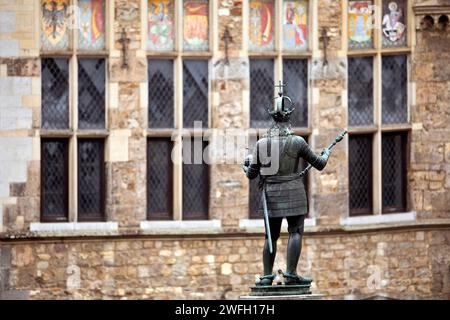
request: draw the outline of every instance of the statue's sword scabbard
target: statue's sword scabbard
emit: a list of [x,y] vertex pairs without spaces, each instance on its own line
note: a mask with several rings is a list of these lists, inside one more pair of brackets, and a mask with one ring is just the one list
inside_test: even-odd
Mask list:
[[267,205],[266,194],[265,186],[263,186],[262,191],[262,202],[263,208],[264,220],[266,235],[269,247],[269,250],[272,255],[273,252],[273,247],[269,222],[269,218]]

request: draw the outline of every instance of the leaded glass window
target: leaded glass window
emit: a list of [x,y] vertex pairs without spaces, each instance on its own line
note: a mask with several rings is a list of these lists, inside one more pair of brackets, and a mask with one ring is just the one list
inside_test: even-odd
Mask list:
[[354,126],[369,125],[373,125],[373,116],[374,112],[373,107],[373,57],[352,57],[348,59],[348,117],[349,125]]
[[194,128],[194,121],[201,121],[203,127],[208,127],[208,97],[209,93],[208,72],[208,60],[185,60],[183,63],[183,126],[186,128]]
[[83,58],[78,60],[78,128],[83,129],[105,129],[105,60],[106,59],[88,58]]
[[42,83],[41,87],[42,111],[42,129],[69,129],[69,71],[68,73],[69,63],[68,59],[62,58],[46,58],[41,61],[42,70],[41,73],[41,79]]
[[373,47],[373,28],[374,10],[373,1],[348,1],[348,45],[349,49],[367,49]]
[[196,219],[208,219],[209,203],[209,167],[207,163],[208,160],[205,151],[208,144],[200,138],[190,139],[192,138],[183,138],[183,152],[182,185],[183,193],[182,197],[183,219],[189,220]]
[[70,33],[69,24],[69,13],[70,0],[40,0],[41,16],[41,31],[40,35],[41,41],[41,49],[47,51],[52,51],[65,50],[69,49],[69,31]]
[[293,127],[308,127],[308,94],[307,90],[308,78],[308,61],[305,59],[283,59],[283,81],[286,85],[285,90],[286,95],[290,97],[292,100],[295,110],[291,117],[291,123]]
[[275,15],[274,0],[251,0],[249,3],[249,50],[254,51],[274,50],[274,35]]
[[309,34],[308,25],[308,1],[304,0],[283,0],[283,7],[282,17],[283,21],[283,49],[291,51],[294,50],[304,50],[308,49],[308,39]]
[[78,221],[100,221],[104,220],[105,197],[104,190],[104,178],[105,174],[104,165],[104,139],[79,139],[78,144]]
[[271,119],[267,109],[271,109],[274,97],[274,59],[250,59],[250,123],[252,128],[264,128],[271,124]]
[[77,0],[79,10],[78,13],[79,24],[78,35],[78,49],[87,51],[92,50],[102,50],[105,46],[105,0]]
[[407,29],[406,25],[407,17],[407,11],[406,4],[407,0],[398,0],[394,1],[390,0],[383,0],[382,9],[383,14],[382,23],[382,43],[383,47],[397,47],[406,46],[407,42]]
[[205,51],[209,50],[209,4],[208,0],[184,0],[183,5],[183,49],[187,51]]
[[406,152],[407,134],[403,132],[396,132],[394,133],[383,133],[382,138],[382,191],[383,213],[398,212],[402,212],[406,210]]
[[68,139],[42,139],[41,144],[41,221],[67,221],[68,217]]
[[372,214],[372,139],[372,135],[368,134],[364,134],[360,135],[349,135],[349,193],[350,215],[355,215]]
[[173,60],[151,59],[148,62],[148,79],[149,107],[148,124],[149,128],[174,128],[174,81]]
[[173,210],[173,203],[172,199],[173,195],[173,174],[172,161],[171,157],[173,144],[169,138],[149,138],[147,146],[147,211],[148,219],[171,219]]
[[407,59],[406,55],[394,55],[390,56],[382,56],[382,123],[384,124],[407,123],[407,83],[408,79],[407,70]]
[[174,36],[175,32],[174,9],[174,0],[148,0],[148,28],[147,49],[155,51],[170,51],[174,49]]

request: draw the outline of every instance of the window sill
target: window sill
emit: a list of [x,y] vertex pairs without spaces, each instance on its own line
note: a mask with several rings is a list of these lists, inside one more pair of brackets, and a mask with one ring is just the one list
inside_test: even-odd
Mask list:
[[350,217],[340,218],[340,225],[343,226],[370,225],[377,224],[392,223],[401,222],[416,221],[416,212],[408,212],[406,213],[388,214],[374,215],[362,216]]
[[77,232],[81,231],[86,232],[102,233],[113,232],[118,232],[118,222],[71,222],[65,223],[30,223],[30,232],[45,233],[72,232]]
[[192,220],[186,221],[178,220],[176,221],[141,221],[140,226],[141,233],[146,235],[155,234],[173,235],[190,234],[217,234],[221,232],[221,220]]

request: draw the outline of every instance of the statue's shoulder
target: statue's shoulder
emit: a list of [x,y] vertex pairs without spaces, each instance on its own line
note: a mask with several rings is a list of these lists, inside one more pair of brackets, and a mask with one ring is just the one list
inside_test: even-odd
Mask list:
[[306,142],[303,137],[296,135],[291,135],[292,143],[293,145],[297,147],[302,147],[305,143],[306,145]]

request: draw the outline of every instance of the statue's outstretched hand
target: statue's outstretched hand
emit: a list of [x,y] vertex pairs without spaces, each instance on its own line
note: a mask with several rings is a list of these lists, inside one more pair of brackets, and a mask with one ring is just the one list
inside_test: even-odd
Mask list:
[[253,158],[254,157],[250,154],[246,156],[244,160],[243,167],[244,172],[247,173],[249,167],[251,162],[252,162]]
[[324,148],[321,153],[321,156],[326,160],[328,160],[329,156],[331,152],[332,151],[328,148]]

